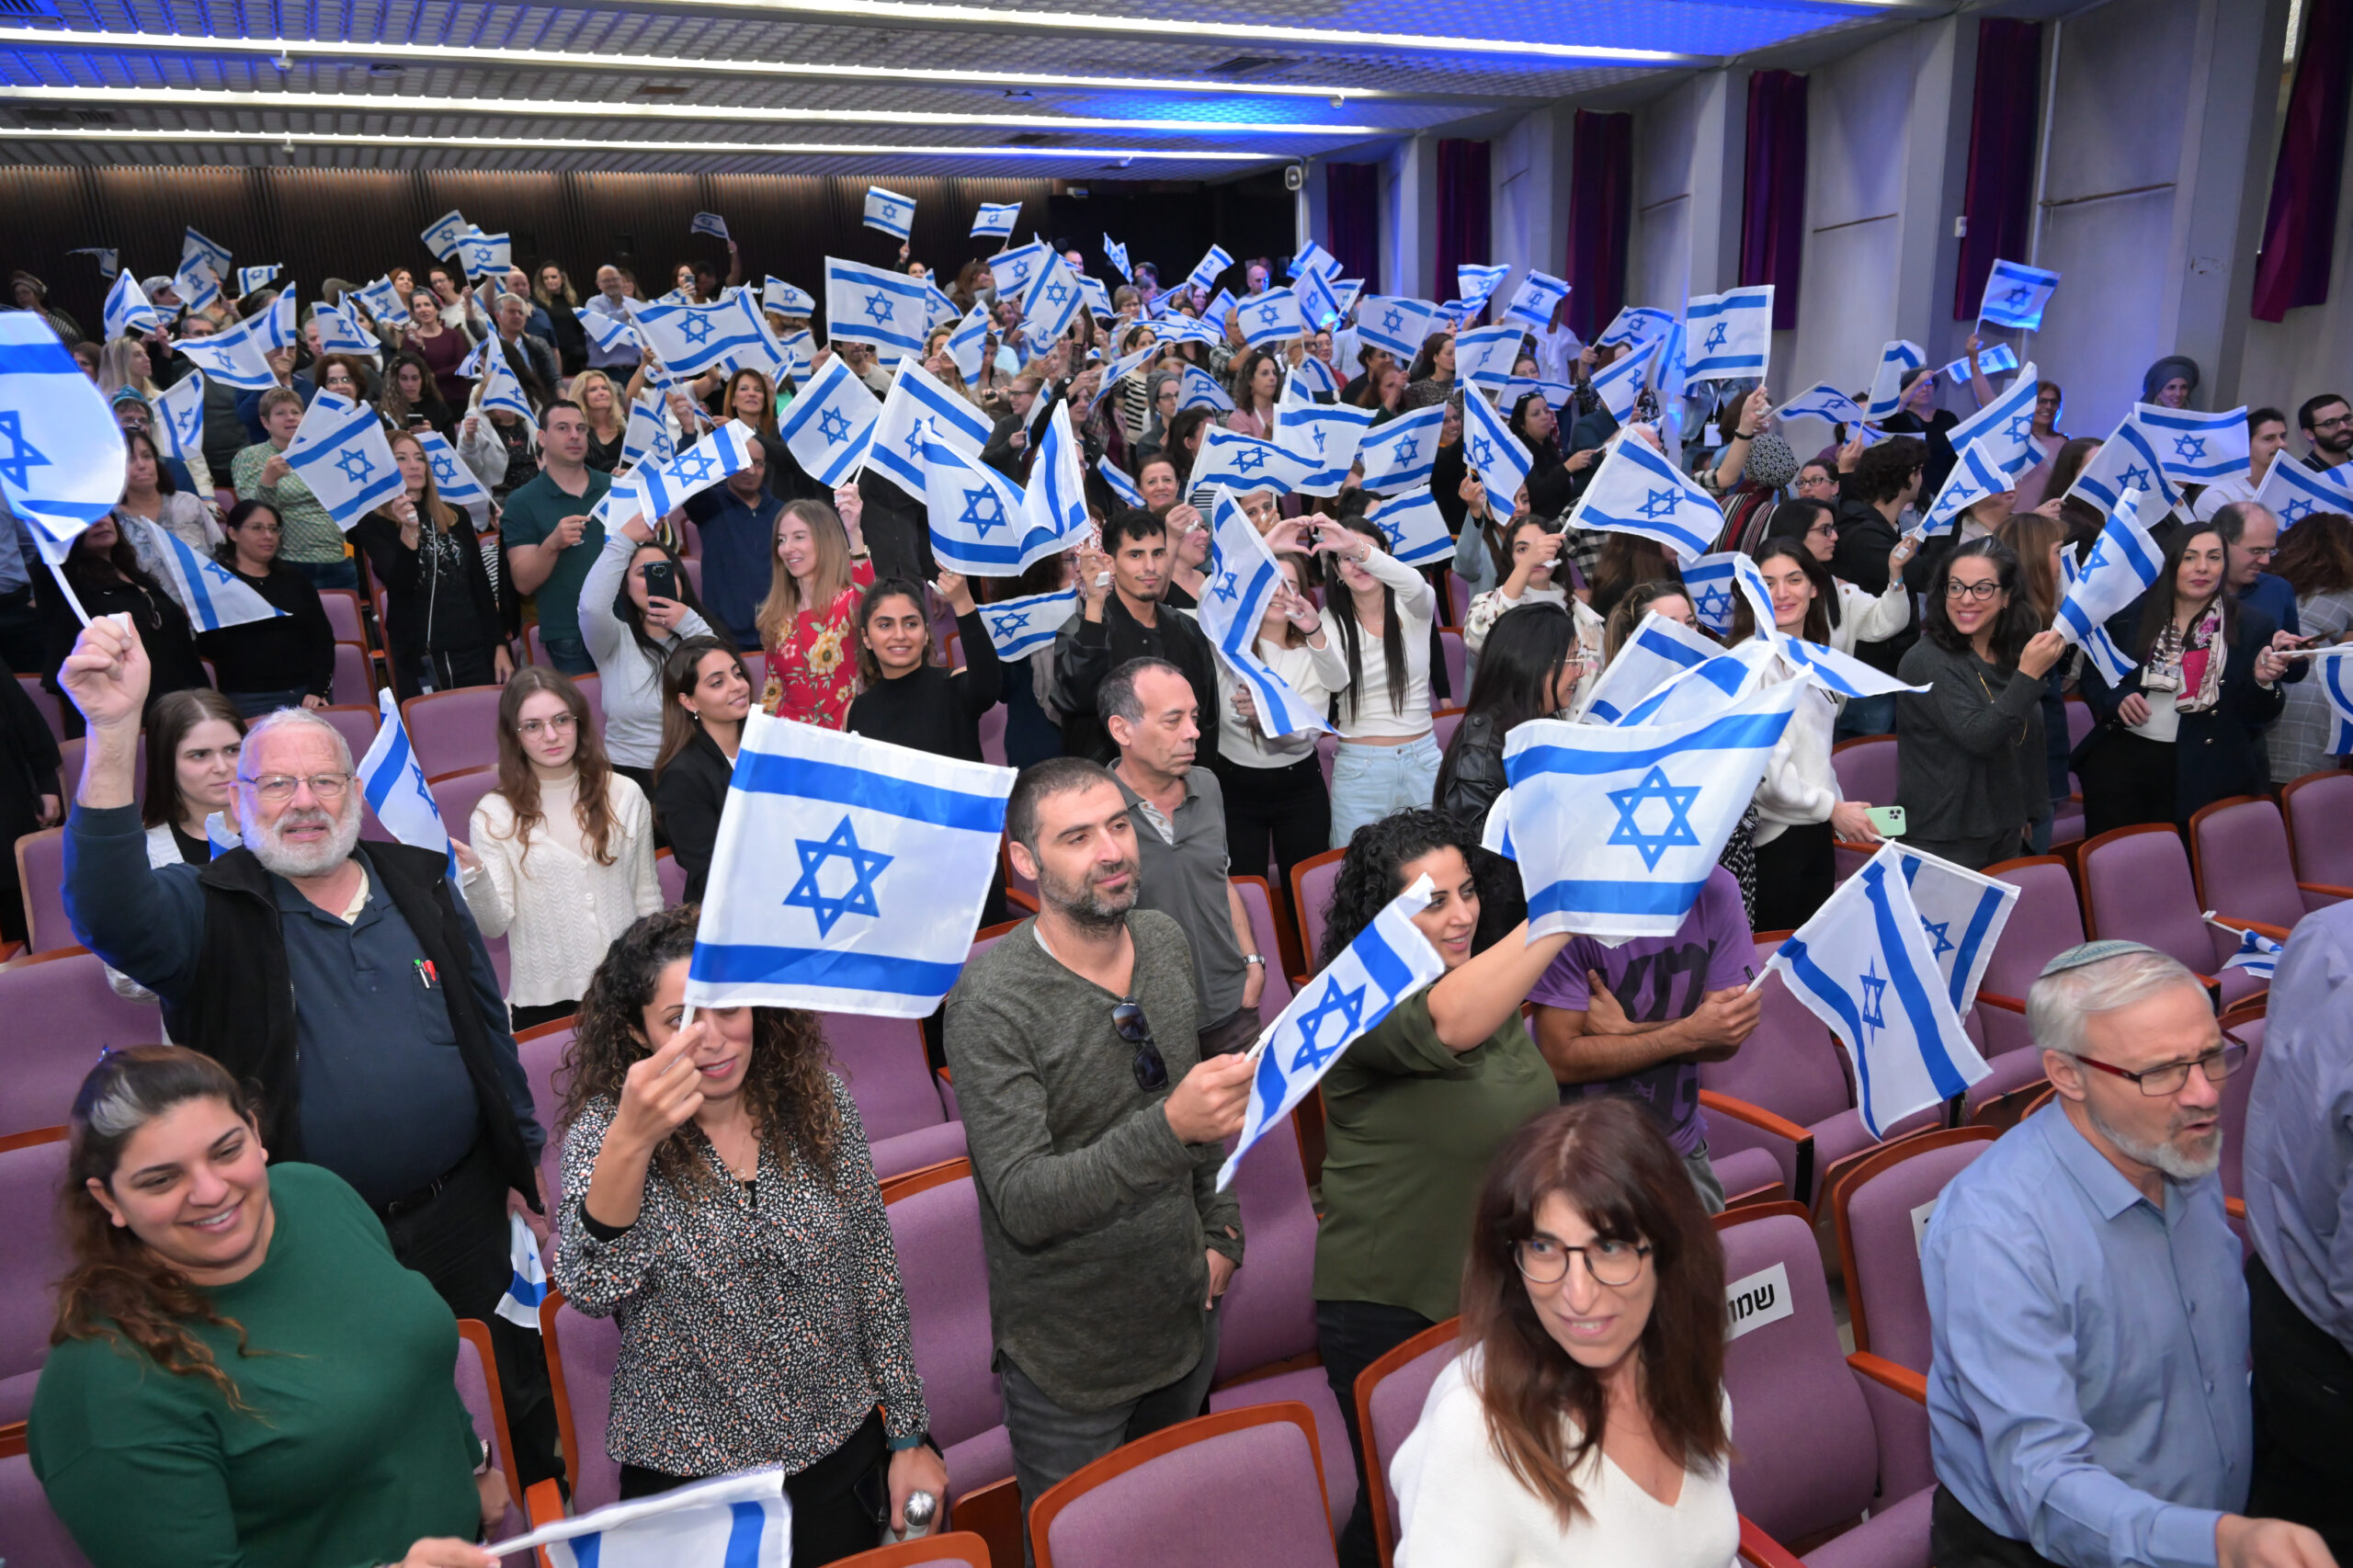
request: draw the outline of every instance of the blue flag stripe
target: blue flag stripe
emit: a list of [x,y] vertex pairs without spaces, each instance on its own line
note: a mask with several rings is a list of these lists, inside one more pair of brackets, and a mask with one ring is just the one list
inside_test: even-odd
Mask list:
[[393,729],[394,740],[382,763],[375,774],[362,779],[363,793],[370,808],[381,815],[395,784],[406,778],[410,764],[410,743],[404,725],[394,725]]
[[[1950,997],[1957,1013],[1961,1008],[1969,980],[1977,971],[1980,951],[2006,901],[2001,892],[1984,890],[1955,958],[1953,975],[1950,984]],[[1915,860],[1907,863],[1915,867],[1920,863]]]
[[1789,722],[1786,712],[1725,715],[1696,732],[1651,747],[1605,750],[1532,745],[1506,759],[1511,783],[1545,772],[1584,775],[1604,775],[1653,765],[1665,759],[1708,751],[1773,746]]
[[730,788],[749,792],[788,795],[892,815],[940,827],[995,835],[1004,831],[1006,801],[897,778],[838,764],[748,750],[740,753]]
[[70,351],[59,340],[0,346],[0,376],[41,374],[79,375],[80,370]]
[[1595,881],[1558,881],[1531,894],[1527,903],[1530,920],[1552,914],[1595,913],[1680,915],[1688,912],[1699,898],[1706,881],[1672,882]]
[[1904,1010],[1938,1096],[1947,1100],[1962,1093],[1968,1085],[1952,1063],[1942,1031],[1929,1002],[1923,979],[1911,965],[1909,953],[1885,891],[1885,867],[1870,864],[1862,871],[1875,920],[1880,945],[1890,969],[1890,985]]
[[790,983],[804,987],[914,995],[943,995],[955,985],[964,961],[937,962],[882,953],[758,945],[722,945],[696,943],[689,972],[694,981],[718,984]]

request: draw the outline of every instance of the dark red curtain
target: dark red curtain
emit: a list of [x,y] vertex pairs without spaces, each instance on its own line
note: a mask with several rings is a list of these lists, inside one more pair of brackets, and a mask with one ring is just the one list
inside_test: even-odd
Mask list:
[[2347,130],[2348,101],[2353,101],[2353,0],[2304,0],[2305,30],[2278,155],[2255,284],[2252,314],[2260,321],[2279,322],[2288,309],[2326,302],[2332,264],[2339,188]]
[[1807,77],[1785,71],[1758,71],[1749,77],[1740,285],[1768,284],[1775,286],[1772,325],[1776,331],[1796,327],[1802,250],[1807,148]]
[[1575,113],[1566,278],[1572,285],[1565,320],[1581,339],[1589,341],[1612,321],[1623,305],[1632,202],[1631,113],[1596,113],[1580,109]]
[[1986,18],[1980,21],[1964,214],[1967,220],[1957,274],[1954,320],[1975,319],[1987,278],[1995,259],[2029,260],[2040,66],[2040,23],[2024,20]]
[[1441,301],[1459,297],[1457,268],[1462,265],[1484,265],[1490,261],[1490,143],[1481,141],[1442,140],[1438,142],[1437,191],[1437,236],[1432,299]]
[[1343,277],[1363,278],[1365,294],[1381,292],[1378,209],[1380,165],[1331,163],[1324,165],[1326,190],[1326,246],[1341,264]]

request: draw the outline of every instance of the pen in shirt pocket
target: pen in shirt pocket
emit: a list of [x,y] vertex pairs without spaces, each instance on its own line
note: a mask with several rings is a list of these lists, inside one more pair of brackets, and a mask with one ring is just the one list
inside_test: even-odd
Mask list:
[[415,961],[415,969],[424,986],[429,991],[436,987],[438,981],[438,971],[432,960],[426,959],[420,959]]

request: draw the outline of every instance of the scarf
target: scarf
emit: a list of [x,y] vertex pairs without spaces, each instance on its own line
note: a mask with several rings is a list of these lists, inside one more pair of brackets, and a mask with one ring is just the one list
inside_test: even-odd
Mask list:
[[[2169,617],[2149,654],[2152,672],[2170,680],[2170,687],[2160,685],[2157,689],[2172,689],[2180,694],[2176,699],[2177,711],[2185,713],[2212,710],[2219,699],[2222,676],[2226,658],[2222,641],[2222,612],[2219,596],[2185,633]],[[2196,692],[2188,692],[2184,683],[2184,669],[2190,654],[2203,653]]]

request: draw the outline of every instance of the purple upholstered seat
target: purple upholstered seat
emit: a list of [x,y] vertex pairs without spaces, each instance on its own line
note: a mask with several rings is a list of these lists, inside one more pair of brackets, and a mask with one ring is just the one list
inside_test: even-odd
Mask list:
[[53,1286],[68,1267],[68,1255],[56,1221],[58,1197],[67,1168],[68,1145],[62,1138],[0,1152],[0,1205],[12,1217],[9,1225],[0,1228],[0,1425],[22,1421],[28,1415],[54,1316]]
[[2224,937],[2202,920],[2187,850],[2170,825],[2144,825],[2110,830],[2087,842],[2079,857],[2087,937],[2136,940],[2166,954],[2197,972],[2216,977],[2226,1007],[2265,987],[2244,970],[2215,971],[2240,941],[2236,936]]
[[993,1359],[986,1265],[982,1244],[977,1187],[968,1175],[897,1197],[887,1208],[910,1315],[915,1364],[923,1382],[932,1434],[943,1450],[949,1472],[950,1501],[1012,1477],[1012,1458]]
[[2345,831],[2345,824],[2353,819],[2353,773],[2339,771],[2309,775],[2290,784],[2281,795],[2288,813],[2296,875],[2302,881],[2341,886],[2353,885],[2353,835]]
[[1164,1429],[1078,1471],[1033,1503],[1029,1524],[1039,1568],[1128,1568],[1148,1562],[1155,1568],[1321,1568],[1336,1561],[1309,1413],[1297,1403],[1281,1403],[1216,1414]]
[[165,1038],[157,1004],[129,1002],[111,990],[101,960],[88,952],[63,952],[0,971],[0,1017],[6,1017],[11,1038],[7,1071],[0,1075],[0,1136],[64,1124],[84,1078],[105,1049],[163,1042]]
[[1401,1345],[1360,1374],[1356,1390],[1359,1408],[1360,1435],[1369,1483],[1379,1487],[1374,1504],[1376,1537],[1385,1561],[1392,1551],[1399,1532],[1399,1504],[1389,1478],[1389,1463],[1419,1420],[1429,1392],[1442,1370],[1458,1356],[1459,1320],[1449,1320]]
[[570,1461],[574,1511],[585,1513],[619,1500],[620,1465],[608,1451],[611,1383],[621,1343],[620,1328],[612,1318],[591,1318],[568,1306],[559,1291],[551,1291],[540,1311],[541,1332],[554,1360],[561,1361],[561,1381],[557,1387],[563,1443]]
[[1892,1148],[1841,1183],[1832,1205],[1848,1296],[1850,1324],[1856,1346],[1924,1374],[1929,1369],[1931,1335],[1920,1264],[1920,1236],[1942,1188],[1995,1139],[1993,1129],[1968,1128],[1943,1131]]
[[497,687],[457,687],[408,699],[401,707],[404,722],[417,761],[429,779],[465,769],[497,766],[496,712],[503,691]]
[[2193,869],[2201,909],[2215,910],[2220,916],[2291,927],[2308,912],[2342,901],[2345,891],[2298,878],[2293,864],[2285,821],[2277,803],[2268,799],[2244,799],[2212,803],[2198,812],[2191,820]]

